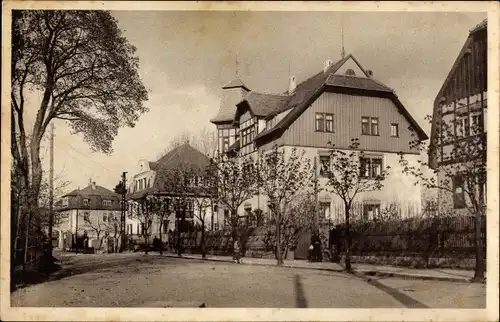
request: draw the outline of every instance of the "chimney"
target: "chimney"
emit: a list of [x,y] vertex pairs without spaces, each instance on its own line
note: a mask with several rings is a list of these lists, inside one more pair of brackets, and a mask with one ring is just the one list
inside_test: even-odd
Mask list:
[[95,181],[91,183],[93,191],[94,190],[96,189],[96,184]]
[[296,88],[296,81],[295,76],[291,76],[289,80],[289,85],[288,94],[290,94],[294,93],[294,92]]
[[373,73],[372,70],[366,70],[366,71],[368,75],[368,77],[371,77],[369,78],[373,77]]
[[324,62],[324,73],[326,73],[329,68],[332,64],[333,63],[332,60],[328,59]]

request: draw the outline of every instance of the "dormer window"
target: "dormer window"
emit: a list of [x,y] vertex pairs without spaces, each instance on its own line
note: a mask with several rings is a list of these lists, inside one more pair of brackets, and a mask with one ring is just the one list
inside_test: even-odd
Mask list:
[[86,198],[84,198],[83,201],[83,206],[89,206],[89,202],[90,200]]
[[107,206],[105,207],[111,206],[111,200],[104,199],[103,202],[103,206]]
[[69,205],[69,199],[68,197],[64,197],[62,200],[62,203],[63,207],[68,207]]

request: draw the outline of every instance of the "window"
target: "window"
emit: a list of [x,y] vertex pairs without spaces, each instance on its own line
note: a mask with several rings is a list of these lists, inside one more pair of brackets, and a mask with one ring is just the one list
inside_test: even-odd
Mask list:
[[361,157],[360,160],[360,177],[369,178],[376,178],[382,174],[382,158],[378,157]]
[[362,129],[362,134],[365,135],[369,135],[378,136],[379,134],[379,119],[375,117],[362,117],[362,125],[361,123]]
[[467,116],[457,116],[456,119],[455,124],[456,126],[455,127],[456,133],[455,133],[457,137],[464,137],[468,136],[469,128],[469,117]]
[[85,198],[83,200],[83,205],[85,206],[89,206],[89,199]]
[[328,172],[330,169],[330,156],[321,156],[319,157],[320,165],[320,170],[319,175],[322,176],[327,176]]
[[143,188],[143,184],[142,186],[143,182],[142,180],[139,180],[139,189],[142,190]]
[[241,155],[245,155],[254,151],[254,141],[256,130],[257,125],[254,120],[253,118],[251,119],[246,121],[242,124],[242,128],[243,128],[240,133],[241,139]]
[[367,117],[362,117],[362,134],[364,135],[368,135],[370,134],[369,125],[369,118]]
[[476,113],[471,113],[471,120],[470,125],[471,123],[470,131],[470,135],[475,135],[480,134],[483,130],[483,120],[481,116],[481,113]]
[[371,135],[377,136],[378,134],[379,136],[379,129],[378,118],[371,118]]
[[326,132],[333,132],[333,115],[331,114],[325,114],[325,128]]
[[107,216],[105,215],[103,215],[103,222],[106,222],[107,220]]
[[111,204],[111,200],[104,199],[103,201],[103,205],[106,206],[110,206]]
[[399,128],[398,124],[393,123],[392,125],[391,123],[391,137],[399,137]]
[[320,202],[319,205],[320,220],[330,219],[330,202]]
[[315,124],[315,130],[319,132],[333,132],[333,114],[321,113],[316,113]]
[[323,114],[321,113],[316,113],[315,130],[318,131],[323,132],[324,130],[324,123]]
[[457,209],[461,209],[465,208],[465,200],[464,185],[464,181],[462,176],[460,175],[455,175],[453,179],[453,190],[454,194],[453,198],[454,208]]
[[89,213],[87,212],[85,212],[83,216],[84,220],[85,221],[89,221]]
[[151,180],[152,179],[148,178],[147,185],[147,187],[151,187]]
[[169,222],[168,220],[164,220],[163,223],[163,233],[168,233],[168,226]]
[[380,216],[380,203],[366,203],[364,204],[363,205],[363,220],[372,220]]
[[63,207],[68,207],[69,205],[69,199],[68,197],[64,197],[62,200],[62,203]]

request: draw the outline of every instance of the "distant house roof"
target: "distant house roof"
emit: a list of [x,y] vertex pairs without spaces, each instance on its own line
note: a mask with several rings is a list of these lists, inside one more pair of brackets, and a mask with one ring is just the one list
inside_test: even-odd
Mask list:
[[186,170],[194,172],[203,172],[210,164],[210,159],[204,154],[193,147],[188,142],[172,149],[155,162],[149,162],[153,163],[155,172],[156,174],[152,186],[129,194],[129,197],[133,199],[141,198],[152,193],[157,193],[168,192],[168,183],[171,178],[171,171],[182,170],[180,171]]
[[82,189],[76,189],[65,195],[62,197],[71,196],[91,196],[112,197],[119,197],[119,195],[112,191],[108,189],[98,185],[90,184],[90,185]]

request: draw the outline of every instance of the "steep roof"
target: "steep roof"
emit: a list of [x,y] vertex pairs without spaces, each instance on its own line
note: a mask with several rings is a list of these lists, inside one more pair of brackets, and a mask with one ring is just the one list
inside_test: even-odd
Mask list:
[[236,105],[239,107],[243,106],[247,106],[252,112],[256,116],[267,116],[267,115],[281,112],[290,108],[288,103],[291,97],[287,95],[279,94],[270,94],[254,92],[250,92],[248,96]]
[[[303,82],[298,85],[293,95],[288,103],[288,108],[294,109],[271,129],[267,129],[256,136],[257,141],[262,139],[272,133],[285,130],[324,92],[326,88],[331,88],[339,90],[350,89],[365,91],[378,95],[391,98],[400,111],[405,115],[412,126],[418,134],[421,140],[425,140],[428,138],[426,134],[416,121],[412,118],[410,114],[399,100],[392,89],[371,77],[367,74],[351,53],[330,66],[326,72],[322,71]],[[333,75],[348,59],[352,59],[360,68],[367,78],[362,77],[339,75]]]
[[130,194],[129,197],[134,199],[143,197],[151,193],[158,193],[163,192],[166,188],[168,181],[171,177],[172,171],[179,170],[184,171],[203,172],[210,164],[210,159],[201,152],[193,147],[189,143],[185,143],[169,151],[155,162],[149,162],[154,164],[155,178],[152,186]]
[[[435,144],[437,127],[438,115],[438,111],[440,100],[444,96],[446,88],[449,86],[462,60],[467,53],[469,53],[469,49],[474,41],[474,36],[478,33],[487,29],[487,18],[469,31],[469,34],[451,69],[441,87],[434,101],[433,114],[431,128],[431,136],[430,143],[431,149]],[[435,160],[432,152],[429,158],[429,165],[434,168],[436,165],[437,160]]]

